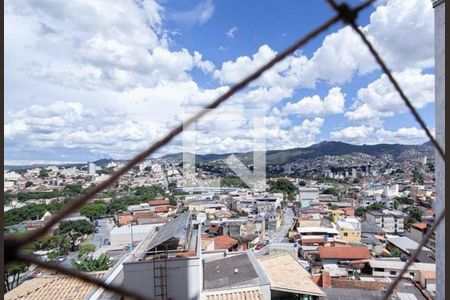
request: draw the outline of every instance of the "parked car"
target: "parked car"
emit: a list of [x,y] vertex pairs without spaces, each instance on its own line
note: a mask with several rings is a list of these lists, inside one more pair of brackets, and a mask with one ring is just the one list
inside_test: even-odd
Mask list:
[[264,244],[260,243],[258,243],[255,247],[256,250],[261,250],[264,246]]

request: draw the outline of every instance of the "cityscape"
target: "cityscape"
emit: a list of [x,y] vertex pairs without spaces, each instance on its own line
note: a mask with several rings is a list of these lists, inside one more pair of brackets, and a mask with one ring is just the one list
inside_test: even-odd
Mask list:
[[424,300],[445,299],[445,129],[444,56],[445,0],[313,1],[259,1],[213,0],[180,1],[160,0],[89,1],[7,0],[4,5],[5,89],[3,200],[4,253],[4,299],[11,300],[130,300],[287,300]]
[[[434,150],[429,144],[405,147],[394,156],[381,151],[378,156],[361,153],[320,156],[267,166],[267,190],[250,189],[239,177],[233,177],[221,158],[196,163],[196,177],[203,179],[220,179],[220,187],[185,186],[181,155],[175,155],[147,160],[118,180],[115,185],[94,198],[78,212],[63,220],[43,239],[32,244],[29,250],[44,260],[54,260],[68,267],[107,276],[108,280],[155,298],[181,298],[186,295],[208,299],[229,293],[255,295],[264,299],[280,297],[288,299],[299,295],[303,299],[313,299],[327,295],[338,295],[347,289],[361,296],[378,297],[403,266],[434,221],[435,183]],[[124,161],[103,159],[98,161],[75,165],[15,168],[4,173],[5,207],[5,232],[17,234],[40,227],[67,202],[104,180],[124,165]],[[434,297],[436,275],[435,238],[431,238],[400,284],[398,293],[410,294],[419,299]],[[5,295],[13,294],[24,284],[51,275],[52,271],[22,266],[24,274],[11,281],[11,287],[22,284]],[[120,299],[84,284],[82,291],[93,299]],[[336,148],[343,143],[323,142],[314,146]],[[53,275],[64,283],[66,279]]]

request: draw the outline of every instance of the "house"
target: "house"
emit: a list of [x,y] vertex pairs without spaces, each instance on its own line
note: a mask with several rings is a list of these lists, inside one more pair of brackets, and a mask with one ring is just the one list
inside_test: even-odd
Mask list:
[[[369,260],[368,264],[371,270],[371,275],[377,277],[396,277],[406,264],[399,259],[394,258],[392,259],[375,259]],[[403,277],[407,278],[411,276],[417,283],[420,279],[419,275],[420,271],[436,271],[436,264],[432,263],[413,263],[403,275]]]
[[[403,254],[409,256],[418,248],[419,244],[405,236],[402,237],[394,236],[386,239],[387,243],[386,247],[389,251],[393,251],[395,249],[399,250]],[[426,247],[422,247],[421,252],[415,260],[421,262],[433,263],[435,260],[434,256],[434,252],[430,249]]]
[[223,236],[219,236],[212,238],[212,239],[214,243],[214,249],[217,250],[224,250],[233,251],[237,250],[238,245],[238,241],[237,240],[225,235],[221,235]]
[[378,239],[373,236],[371,237],[367,237],[361,238],[361,243],[367,246],[369,250],[373,256],[378,256],[382,255],[384,248],[384,244]]
[[371,259],[372,257],[369,252],[368,246],[334,246],[332,247],[319,247],[319,251],[318,255],[323,264],[336,264],[341,261],[347,261],[358,260]]
[[337,229],[339,231],[341,239],[347,242],[352,243],[360,243],[361,239],[361,231],[359,222],[355,224],[355,223],[348,222],[344,221],[336,221]]

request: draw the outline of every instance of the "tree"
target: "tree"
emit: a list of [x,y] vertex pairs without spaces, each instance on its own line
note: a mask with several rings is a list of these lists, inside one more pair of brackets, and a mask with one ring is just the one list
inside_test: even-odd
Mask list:
[[424,182],[423,175],[416,169],[415,168],[412,172],[413,180],[413,182],[420,184],[423,184]]
[[283,178],[282,178],[275,181],[269,181],[269,191],[272,192],[281,192],[287,195],[294,194],[296,193],[297,189],[293,183],[287,179]]
[[4,291],[7,292],[13,289],[18,286],[20,277],[20,274],[24,273],[27,269],[28,267],[25,263],[13,262],[8,264],[7,264],[4,269]]
[[338,196],[339,194],[339,190],[337,188],[333,187],[332,188],[328,188],[323,191],[322,193],[325,194],[332,194],[330,195]]
[[306,186],[306,182],[304,181],[299,181],[299,186]]
[[74,221],[64,221],[60,222],[58,230],[60,234],[65,234],[74,231],[81,234],[91,234],[95,232],[95,226],[90,222],[86,220],[76,220]]
[[91,219],[92,220],[97,218],[101,216],[106,214],[107,210],[107,206],[104,204],[97,203],[94,203],[86,205],[80,209],[80,213],[85,216]]
[[91,256],[86,257],[79,261],[72,260],[71,264],[73,269],[74,268],[85,272],[91,272],[108,270],[113,264],[109,257],[109,256],[106,255],[102,253],[98,258],[94,258]]
[[41,169],[40,169],[38,177],[41,178],[46,178],[50,175],[48,175],[48,170],[43,168]]
[[33,186],[33,182],[29,181],[28,180],[25,184],[26,189],[27,188]]
[[64,188],[64,191],[69,193],[70,194],[80,194],[82,191],[82,185],[78,184],[74,184],[70,185],[66,185]]
[[78,258],[80,258],[87,254],[94,252],[96,250],[96,246],[93,244],[87,243],[89,244],[83,244],[79,246],[78,251]]
[[401,253],[398,249],[394,249],[390,252],[389,256],[392,257],[400,257]]

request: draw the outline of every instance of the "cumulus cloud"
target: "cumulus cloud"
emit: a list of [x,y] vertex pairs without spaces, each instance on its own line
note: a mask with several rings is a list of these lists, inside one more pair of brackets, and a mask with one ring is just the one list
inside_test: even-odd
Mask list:
[[412,144],[418,144],[427,141],[427,137],[423,130],[415,127],[411,127],[409,128],[403,127],[393,131],[382,128],[375,128],[370,126],[362,125],[363,126],[348,127],[338,131],[334,131],[330,133],[330,137],[334,140],[358,144],[368,144],[389,143]]
[[[350,120],[365,122],[371,122],[380,120],[380,118],[393,116],[394,114],[409,111],[401,98],[393,87],[387,76],[383,74],[377,79],[364,88],[360,89],[357,93],[357,101],[352,110],[345,113],[345,116]],[[419,109],[424,107],[428,104],[434,102],[434,74],[424,74],[420,69],[407,69],[401,72],[394,72],[393,75],[397,80],[407,96],[415,107]]]
[[334,87],[330,89],[327,96],[325,96],[323,100],[317,95],[309,97],[305,97],[295,103],[288,102],[284,108],[283,113],[288,115],[323,116],[342,113],[344,111],[345,101],[345,95],[339,87]]
[[[390,67],[397,71],[402,71],[407,68],[424,68],[433,66],[433,11],[431,2],[426,0],[413,0],[406,3],[401,0],[390,0],[377,6],[375,11],[371,14],[370,23],[360,28],[374,44]],[[313,88],[317,82],[324,81],[330,84],[340,84],[348,82],[353,78],[355,74],[362,75],[368,74],[378,68],[377,64],[365,45],[349,26],[347,26],[326,36],[321,45],[310,58],[299,54],[290,57],[280,64],[265,77],[256,84],[263,86],[288,86],[292,88]],[[242,56],[233,61],[224,62],[221,67],[214,72],[214,77],[223,83],[234,83],[245,75],[250,73],[265,62],[275,56],[276,52],[267,45],[262,45],[253,56]],[[241,74],[243,69],[247,74]]]
[[[154,0],[138,1],[124,1],[112,3],[103,0],[60,2],[51,3],[39,0],[37,1],[7,1],[7,24],[18,23],[22,31],[27,30],[31,38],[22,41],[22,49],[29,49],[20,69],[32,78],[56,85],[72,88],[95,90],[103,88],[121,91],[139,86],[151,87],[162,81],[185,81],[190,79],[188,72],[196,67],[205,72],[212,72],[215,66],[209,61],[203,59],[199,52],[190,53],[186,48],[175,51],[170,50],[168,35],[162,28],[162,9]],[[5,34],[8,42],[17,32],[12,29]],[[41,27],[37,33],[35,27]],[[213,4],[208,2],[208,8]]]

